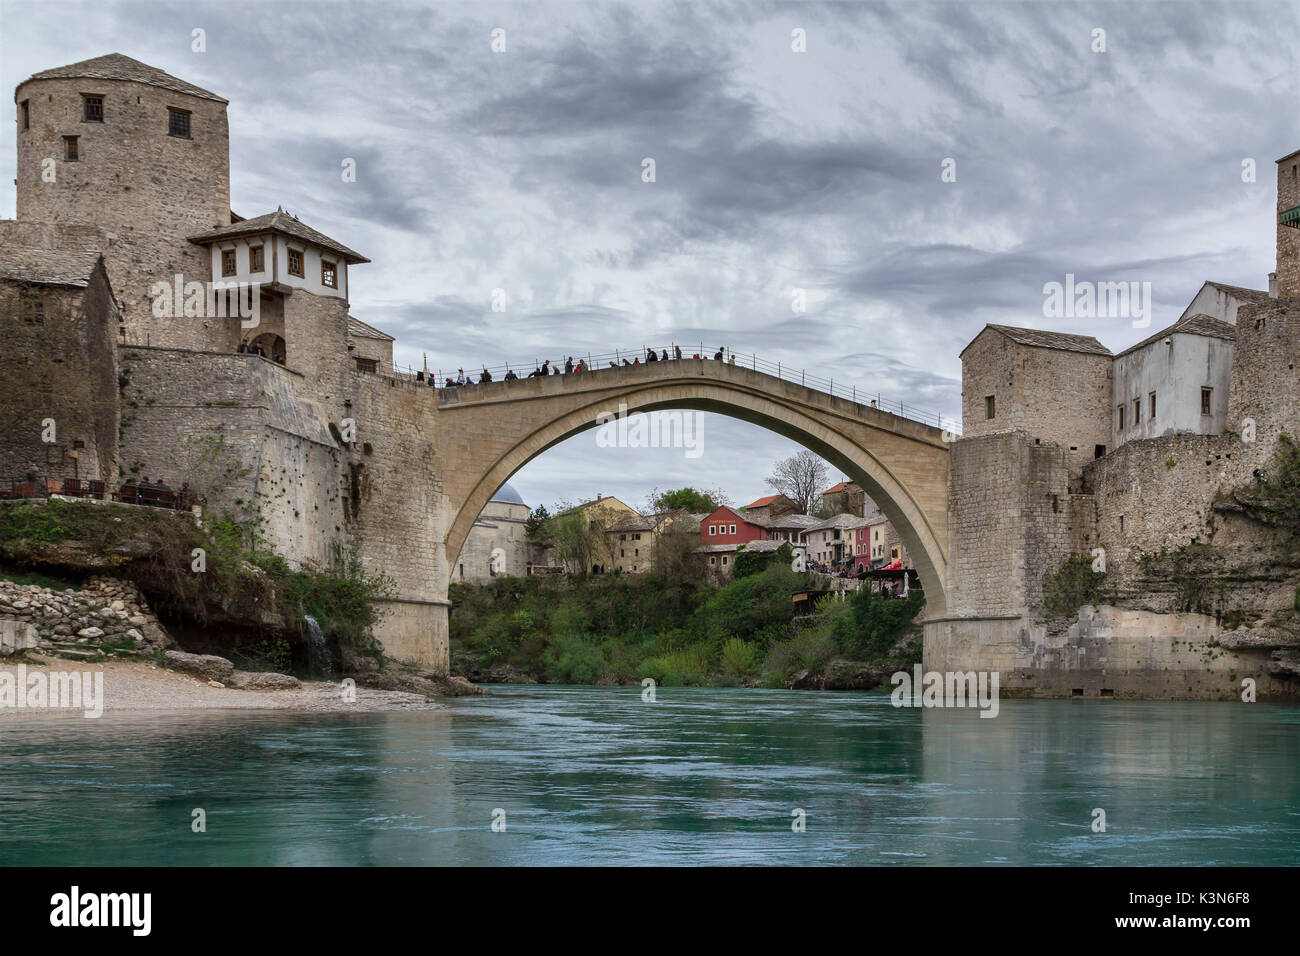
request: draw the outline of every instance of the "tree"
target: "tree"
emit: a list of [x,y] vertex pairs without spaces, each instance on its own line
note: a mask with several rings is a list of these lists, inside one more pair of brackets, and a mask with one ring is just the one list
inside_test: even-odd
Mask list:
[[775,491],[798,503],[803,514],[810,514],[827,482],[828,474],[826,466],[820,458],[807,450],[802,451],[777,463],[771,476],[766,479],[766,484]]
[[525,523],[525,535],[529,540],[542,545],[546,544],[544,536],[545,524],[552,517],[545,505],[538,505],[530,514]]
[[700,584],[704,577],[703,556],[696,551],[701,541],[698,532],[687,530],[684,522],[673,521],[666,524],[654,538],[652,546],[652,567],[654,575],[676,585],[692,590]]
[[728,497],[720,490],[696,489],[691,487],[661,491],[657,488],[652,491],[649,498],[649,511],[660,512],[675,510],[680,508],[692,513],[711,513],[721,506],[729,503]]
[[591,573],[593,567],[608,565],[610,558],[606,529],[611,520],[604,510],[586,509],[568,510],[549,518],[543,524],[541,534],[571,572],[583,574]]

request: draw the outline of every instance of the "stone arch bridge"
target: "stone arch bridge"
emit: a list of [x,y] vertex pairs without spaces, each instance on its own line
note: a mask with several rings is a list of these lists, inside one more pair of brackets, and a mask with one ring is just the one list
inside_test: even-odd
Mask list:
[[571,436],[592,428],[624,406],[627,414],[674,409],[711,412],[747,421],[788,437],[834,464],[861,486],[895,526],[914,561],[927,596],[927,617],[943,616],[946,608],[949,450],[941,429],[745,367],[711,360],[685,359],[440,390],[436,447],[445,464],[440,470],[442,495],[446,506],[445,567],[453,566],[475,520],[496,490],[529,461]]

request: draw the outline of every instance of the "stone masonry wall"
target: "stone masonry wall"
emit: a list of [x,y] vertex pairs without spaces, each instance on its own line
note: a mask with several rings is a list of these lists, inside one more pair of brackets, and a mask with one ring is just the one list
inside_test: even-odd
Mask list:
[[[1278,223],[1276,227],[1276,271],[1278,278],[1278,290],[1281,297],[1300,297],[1300,229]],[[1277,197],[1277,212],[1300,205],[1300,152],[1278,162]]]
[[[0,431],[6,438],[0,445],[0,481],[22,478],[32,471],[42,477],[114,480],[117,470],[118,404],[116,363],[111,343],[113,316],[106,279],[102,267],[95,269],[86,288],[24,284],[0,280],[0,317],[4,322],[10,356],[0,367],[0,388],[6,397],[0,416]],[[28,295],[41,303],[45,314],[40,322],[27,322],[22,316],[22,299]],[[54,442],[45,442],[45,420],[54,420]],[[75,450],[79,458],[74,462],[69,454]]]
[[[1077,475],[1083,465],[1094,458],[1095,445],[1110,445],[1111,360],[1109,356],[1019,345],[997,330],[984,329],[963,353],[963,436],[976,437],[1010,431],[1022,431],[1034,439],[1059,445],[1065,454],[1071,476]],[[995,418],[987,420],[985,402],[987,395],[995,396]]]
[[[1285,432],[1300,440],[1300,289],[1295,296],[1241,307],[1238,312],[1234,367],[1230,386],[1228,417],[1225,432],[1239,447],[1232,460],[1235,464],[1232,474],[1238,484],[1248,481],[1254,468],[1265,466],[1279,435]],[[1242,441],[1248,425],[1247,418],[1254,424],[1255,441]]]
[[122,456],[126,473],[165,481],[175,489],[184,482],[203,496],[207,513],[258,521],[258,531],[275,550],[296,566],[304,562],[330,567],[347,536],[343,506],[343,453],[331,436],[324,412],[311,397],[311,385],[293,372],[258,356],[151,348],[122,348],[122,375],[129,381],[123,393],[127,406],[123,427]]
[[1079,514],[1081,543],[1088,552],[1097,547],[1105,548],[1108,573],[1121,576],[1134,570],[1137,558],[1142,552],[1170,550],[1207,540],[1214,521],[1212,506],[1216,493],[1231,479],[1232,456],[1238,445],[1230,436],[1173,435],[1127,443],[1084,469],[1084,487],[1094,496],[1096,512]]
[[1057,446],[1038,444],[1022,433],[1013,432],[974,438],[963,438],[951,444],[949,579],[948,615],[955,617],[1021,616],[1040,599],[1042,570],[1058,566],[1069,553],[1074,541],[1064,457]]
[[420,663],[444,674],[448,669],[448,627],[446,590],[450,575],[442,545],[450,519],[434,462],[437,395],[421,383],[417,386],[353,370],[351,386],[355,391],[356,442],[345,456],[347,488],[344,505],[366,569],[373,573],[385,573],[393,579],[397,597],[386,606],[386,617],[376,631],[388,654]]
[[[17,131],[17,208],[19,221],[82,225],[100,230],[96,249],[104,253],[113,291],[125,305],[125,322],[131,340],[211,349],[216,343],[205,340],[203,326],[181,315],[156,317],[150,309],[150,289],[155,281],[171,281],[176,274],[207,283],[213,276],[208,251],[186,241],[188,236],[229,223],[229,137],[225,103],[135,82],[82,78],[31,79],[17,88],[15,99],[30,104],[30,129]],[[191,138],[168,135],[168,107],[191,111]],[[82,93],[104,96],[104,122],[83,121]],[[78,161],[65,160],[64,136],[78,136]]]
[[93,577],[79,588],[55,589],[0,580],[0,654],[9,654],[16,650],[43,651],[73,658],[93,658],[101,654],[101,646],[107,644],[105,651],[116,654],[127,653],[152,654],[172,646],[174,642],[161,626],[144,598],[132,582],[107,577]]

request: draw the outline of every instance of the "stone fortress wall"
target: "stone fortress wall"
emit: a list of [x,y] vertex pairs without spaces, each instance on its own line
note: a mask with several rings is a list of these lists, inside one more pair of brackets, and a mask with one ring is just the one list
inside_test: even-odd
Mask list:
[[[1269,530],[1248,516],[1238,499],[1256,484],[1256,469],[1266,470],[1283,434],[1300,437],[1300,289],[1287,298],[1285,275],[1295,273],[1297,229],[1278,226],[1278,297],[1243,302],[1236,310],[1227,409],[1221,431],[1213,434],[1181,433],[1130,439],[1098,458],[1077,463],[1060,432],[1081,433],[1093,416],[1070,406],[1098,376],[1087,357],[1060,351],[1036,359],[988,328],[964,352],[964,436],[952,445],[949,511],[951,577],[948,616],[925,624],[925,667],[936,670],[999,670],[1004,691],[1010,695],[1238,699],[1242,678],[1253,678],[1260,696],[1294,697],[1300,694],[1300,571],[1275,552]],[[1045,619],[1043,577],[1074,557],[1091,563],[1102,555],[1111,604],[1081,607],[1072,619]],[[1279,209],[1296,205],[1290,161],[1279,163]],[[1053,373],[1016,392],[1018,372],[1037,366]],[[1095,417],[1109,430],[1112,400],[1107,393]],[[985,419],[986,394],[998,394],[998,420]],[[1051,414],[1015,407],[1022,402]],[[1003,394],[1012,407],[1002,416]]]
[[[346,265],[340,260],[340,294],[313,294],[308,283],[262,291],[260,325],[246,328],[236,317],[153,309],[154,283],[211,282],[221,256],[188,238],[231,224],[227,100],[137,61],[115,54],[34,75],[17,87],[18,220],[0,223],[0,240],[39,250],[92,250],[103,254],[111,289],[123,306],[120,328],[78,347],[113,384],[112,416],[104,420],[113,439],[104,476],[114,487],[129,477],[165,480],[172,489],[187,485],[204,498],[208,514],[233,516],[252,523],[267,544],[294,564],[329,567],[353,552],[368,570],[392,577],[392,596],[376,635],[391,655],[445,671],[447,659],[443,504],[431,462],[438,403],[432,391],[357,372],[349,347]],[[287,340],[286,365],[234,351],[241,338],[269,331]],[[188,135],[178,136],[169,122],[173,109],[188,115]],[[72,397],[52,396],[51,413],[64,420]],[[87,112],[86,97],[99,98],[94,117]],[[68,151],[68,136],[78,138],[75,159]],[[350,422],[356,440],[343,440]]]
[[[1017,430],[1064,448],[1072,472],[1094,458],[1096,446],[1110,446],[1111,359],[1109,355],[1031,347],[1017,342],[993,328],[984,329],[963,352],[962,414],[965,439]],[[994,418],[987,418],[986,401],[990,395],[995,399]]]
[[[93,254],[65,257],[80,275],[85,269],[84,286],[66,285],[41,288],[39,298],[32,295],[37,289],[20,282],[0,282],[0,316],[5,316],[6,357],[0,372],[3,405],[0,409],[0,482],[25,478],[35,466],[59,467],[83,480],[114,480],[118,467],[119,399],[116,367],[112,359],[116,312],[103,264]],[[14,247],[1,247],[0,252],[9,263],[21,266],[22,258],[13,258]],[[53,423],[53,434],[47,432],[46,422]]]
[[[210,347],[202,323],[181,317],[163,318],[151,315],[150,287],[156,280],[170,281],[175,274],[205,282],[212,278],[207,250],[188,242],[186,236],[230,223],[229,136],[225,100],[178,80],[166,89],[153,83],[99,76],[37,76],[18,85],[14,101],[19,104],[17,139],[17,222],[43,225],[55,231],[59,243],[46,248],[70,248],[71,241],[104,253],[113,291],[123,305],[130,340],[197,348]],[[173,109],[185,110],[191,119],[189,138],[169,134],[169,111]],[[102,96],[102,122],[85,120],[85,96]],[[77,137],[77,160],[68,160],[64,137]]]

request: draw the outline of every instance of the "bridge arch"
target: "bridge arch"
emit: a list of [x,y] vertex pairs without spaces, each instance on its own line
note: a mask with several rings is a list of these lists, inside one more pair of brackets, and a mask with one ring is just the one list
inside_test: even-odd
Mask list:
[[443,477],[450,508],[445,545],[447,567],[453,566],[477,516],[498,488],[529,462],[568,438],[599,426],[602,416],[625,406],[627,414],[675,409],[710,412],[749,422],[790,439],[826,459],[861,485],[895,526],[915,563],[927,596],[927,617],[942,616],[946,608],[948,447],[938,429],[750,370],[688,360],[663,364],[682,368],[641,368],[483,386],[465,390],[439,407],[440,429],[457,448],[473,449],[457,456],[453,473]]

